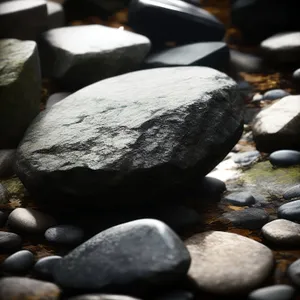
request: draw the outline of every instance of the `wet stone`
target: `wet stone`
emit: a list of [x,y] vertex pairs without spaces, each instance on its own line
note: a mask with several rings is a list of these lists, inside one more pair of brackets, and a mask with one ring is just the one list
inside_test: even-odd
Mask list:
[[72,93],[62,92],[60,93],[56,93],[51,95],[48,99],[46,105],[46,109],[49,109],[50,108],[57,103],[61,101],[70,95]]
[[279,218],[286,219],[292,221],[300,221],[300,200],[296,200],[282,205],[278,208],[278,212],[277,213]]
[[248,192],[236,192],[225,196],[224,199],[224,201],[228,202],[233,205],[240,206],[249,206],[253,204],[255,204],[255,198]]
[[0,231],[0,251],[1,253],[12,252],[18,250],[21,246],[22,241],[20,236],[14,233]]
[[260,153],[257,151],[250,151],[248,152],[238,153],[233,156],[233,161],[238,164],[242,166],[242,167],[246,167],[249,166],[258,160],[260,156]]
[[8,192],[5,186],[3,186],[0,182],[0,204],[6,204],[8,201]]
[[291,150],[281,150],[273,152],[270,156],[269,159],[272,165],[280,167],[286,167],[300,164],[300,153],[299,151]]
[[296,290],[291,286],[282,284],[277,284],[279,285],[276,285],[265,287],[252,291],[249,295],[247,299],[248,300],[294,300],[294,298],[296,294]]
[[283,193],[283,198],[287,200],[290,200],[291,199],[300,197],[300,185],[295,185],[297,186],[294,186],[290,188]]
[[3,271],[8,273],[17,275],[18,274],[26,274],[34,264],[34,257],[33,253],[27,250],[21,250],[11,255],[7,258],[4,261],[1,266],[1,268]]
[[290,279],[295,286],[300,287],[300,259],[299,259],[294,262],[288,267],[287,274]]
[[48,242],[63,244],[69,245],[68,244],[74,245],[78,244],[82,241],[84,237],[84,233],[82,229],[78,227],[70,225],[59,225],[47,229],[45,233],[45,237]]
[[273,100],[277,100],[287,96],[290,95],[289,93],[281,89],[272,89],[274,90],[270,90],[265,93],[264,92],[263,99],[264,100],[268,100],[272,101]]
[[63,257],[54,255],[52,256],[44,257],[38,260],[35,264],[33,269],[36,276],[37,277],[40,279],[45,280],[52,280],[53,278],[53,270],[58,261],[62,259],[62,258]]
[[[14,149],[3,149],[1,150],[0,151],[0,178],[12,176],[14,174],[14,170],[15,156],[16,150]],[[0,201],[1,203],[1,199]]]

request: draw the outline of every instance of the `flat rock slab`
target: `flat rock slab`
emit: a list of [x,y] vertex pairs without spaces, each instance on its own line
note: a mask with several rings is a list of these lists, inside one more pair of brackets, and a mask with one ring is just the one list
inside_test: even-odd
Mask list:
[[25,1],[16,0],[12,1],[6,1],[0,3],[0,38],[14,38],[24,40],[36,40],[43,31],[47,29],[47,8],[46,1],[42,0],[27,0]]
[[166,225],[159,221],[151,219],[141,219],[116,226],[101,232],[73,250],[57,263],[54,269],[54,276],[55,282],[64,288],[72,289],[100,291],[104,289],[110,291],[128,291],[134,287],[135,291],[139,290],[143,292],[154,287],[174,282],[183,277],[187,272],[190,265],[190,256],[186,248],[178,236]]
[[[147,190],[146,198],[158,189],[188,184],[204,176],[222,160],[238,140],[241,134],[243,113],[242,100],[236,89],[236,83],[226,75],[210,68],[200,67],[181,67],[177,68],[160,68],[136,72],[108,79],[87,87],[71,95],[36,118],[19,147],[17,154],[17,173],[30,192],[41,198],[60,199],[66,202],[69,198],[74,206],[76,199],[86,198],[100,206],[115,207],[116,203],[127,205],[136,201],[142,202],[139,192]],[[124,193],[138,193],[138,200],[128,197],[125,202]],[[109,192],[109,201],[99,198]],[[118,193],[123,196],[118,199],[113,199]]]
[[192,258],[192,263],[188,273],[190,277],[201,290],[216,294],[228,294],[243,293],[251,290],[261,285],[271,272],[274,264],[272,251],[265,246],[253,240],[236,234],[217,231],[211,231],[194,235],[185,242]]
[[58,80],[70,89],[75,90],[100,80],[106,78],[132,71],[138,68],[150,49],[150,41],[145,37],[131,32],[99,25],[87,25],[85,26],[75,26],[52,29],[44,33],[40,42],[40,51],[42,70],[45,77],[49,76]]
[[26,129],[35,116],[39,113],[40,105],[41,79],[38,53],[36,43],[32,41],[21,41],[13,39],[4,39],[0,41],[1,56],[0,65],[0,96],[1,100],[0,105],[0,148],[15,148],[21,140]]

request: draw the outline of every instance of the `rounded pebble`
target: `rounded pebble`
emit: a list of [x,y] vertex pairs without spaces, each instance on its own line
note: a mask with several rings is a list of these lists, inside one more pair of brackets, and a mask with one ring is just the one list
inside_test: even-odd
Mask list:
[[0,252],[8,252],[15,251],[21,247],[21,245],[22,241],[20,236],[14,233],[0,231]]
[[282,245],[290,245],[299,244],[300,242],[300,225],[291,221],[286,220],[282,219],[278,219],[268,223],[262,227],[262,233],[266,240],[267,240],[275,244]]
[[78,244],[83,241],[84,235],[84,233],[82,229],[78,227],[70,225],[59,225],[47,229],[45,233],[45,237],[47,241],[55,243],[66,244]]
[[26,208],[17,208],[12,211],[8,218],[8,225],[16,230],[28,233],[40,233],[44,232],[50,227],[56,224],[56,221],[50,216],[41,212],[32,209]]
[[285,191],[283,195],[284,199],[289,200],[295,198],[300,197],[300,185],[295,185],[297,186],[292,187]]
[[272,89],[274,90],[270,90],[266,92],[263,96],[263,100],[272,100],[270,101],[280,99],[289,95],[290,95],[289,93],[281,89]]
[[6,188],[0,183],[0,204],[6,204],[8,200],[8,193]]
[[300,68],[294,71],[292,76],[294,81],[296,82],[300,82]]
[[275,286],[270,286],[261,288],[254,291],[249,294],[248,299],[249,300],[293,300],[295,296],[296,292],[296,291],[292,286],[286,285],[273,285]]
[[235,192],[237,193],[232,193],[228,195],[225,196],[224,199],[227,203],[228,202],[233,205],[240,206],[249,206],[253,204],[255,204],[255,198],[248,192]]
[[298,259],[289,266],[287,272],[288,277],[289,277],[293,284],[297,286],[298,287],[300,287],[300,259]]
[[272,153],[269,158],[271,164],[275,166],[282,167],[286,167],[300,164],[300,153],[299,151],[291,150],[279,150]]
[[35,263],[34,267],[34,271],[37,277],[41,278],[39,279],[52,280],[53,277],[52,274],[53,269],[58,261],[62,259],[62,257],[60,256],[47,256],[49,257],[44,257],[40,259]]
[[34,257],[33,253],[27,250],[21,250],[11,255],[5,259],[1,266],[3,271],[14,274],[20,274],[25,273],[30,270],[34,263]]
[[16,150],[12,149],[2,149],[4,150],[0,150],[0,178],[3,177],[8,177],[14,174],[14,170],[15,154]]
[[262,94],[258,93],[254,95],[252,99],[252,102],[258,102],[262,101],[264,97],[263,96]]
[[297,200],[281,205],[278,209],[277,213],[279,218],[285,219],[293,221],[300,221],[300,200]]
[[219,195],[223,193],[226,189],[226,186],[224,182],[216,178],[207,176],[205,177],[204,177],[200,184],[200,191],[206,195]]

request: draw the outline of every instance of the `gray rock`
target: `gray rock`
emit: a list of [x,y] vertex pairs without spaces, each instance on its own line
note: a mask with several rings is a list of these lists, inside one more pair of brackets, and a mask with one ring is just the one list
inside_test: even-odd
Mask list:
[[252,100],[253,104],[255,102],[259,102],[263,100],[264,98],[264,96],[262,94],[258,93],[254,95]]
[[185,243],[192,257],[192,263],[188,273],[191,278],[200,289],[215,294],[231,294],[248,292],[261,285],[271,272],[274,264],[272,251],[265,246],[253,240],[236,234],[217,231],[211,231],[203,233],[197,234],[188,239]]
[[2,270],[8,273],[15,274],[23,274],[29,271],[29,269],[33,266],[34,262],[34,257],[33,253],[27,250],[21,250],[11,255],[5,259],[1,266]]
[[88,25],[84,26],[75,26],[52,29],[44,33],[39,46],[43,75],[55,78],[70,89],[75,90],[103,79],[132,71],[138,68],[150,49],[150,41],[145,37],[131,32],[99,25]]
[[46,231],[50,227],[56,224],[56,221],[50,216],[46,214],[33,209],[27,208],[17,208],[12,211],[8,217],[8,226],[14,229],[22,232],[33,233],[42,233]]
[[63,27],[65,24],[65,19],[63,7],[61,4],[53,1],[48,0],[47,2],[48,22],[48,29],[52,29],[60,27]]
[[120,295],[106,294],[85,294],[87,295],[82,295],[69,298],[66,300],[139,300],[138,298],[134,298],[129,296]]
[[300,57],[300,32],[288,32],[286,33],[280,33],[270,37],[265,40],[261,43],[261,49],[263,54],[267,59],[282,63],[290,63],[299,62],[300,60],[299,55]]
[[62,244],[78,244],[82,241],[84,237],[84,233],[82,229],[78,227],[70,225],[60,225],[52,227],[51,227],[46,230],[45,235],[46,240],[50,242]]
[[294,300],[295,294],[296,296],[296,291],[293,287],[288,285],[278,284],[279,285],[270,286],[261,288],[251,292],[248,297],[248,300],[271,300],[269,299],[276,300]]
[[8,201],[8,192],[6,188],[0,183],[0,204],[6,204]]
[[37,277],[40,279],[45,280],[52,280],[53,278],[53,270],[55,266],[62,258],[63,257],[59,256],[54,255],[52,256],[44,257],[38,260],[35,264],[33,269],[36,276]]
[[[116,202],[124,201],[124,193],[131,192],[139,194],[138,199],[127,197],[126,204],[142,201],[139,192],[147,190],[144,200],[148,197],[153,202],[156,198],[151,196],[157,189],[196,183],[219,163],[236,143],[241,135],[243,114],[242,107],[242,100],[234,82],[224,74],[212,69],[203,67],[178,67],[153,69],[131,73],[105,80],[85,88],[73,94],[37,117],[20,145],[17,155],[17,173],[21,180],[31,193],[50,200],[61,200],[60,205],[70,199],[73,206],[76,199],[85,198],[92,200],[100,206],[115,206]],[[102,198],[108,192],[109,202]]]
[[289,93],[284,90],[280,89],[272,89],[274,90],[270,90],[263,94],[263,100],[270,100],[270,101],[282,99],[282,98],[290,95]]
[[300,200],[296,200],[282,205],[278,208],[278,212],[277,213],[279,218],[285,219],[293,221],[300,221]]
[[238,153],[233,156],[233,161],[238,164],[242,166],[242,167],[246,167],[249,166],[258,160],[260,156],[260,153],[257,151],[247,151],[249,152]]
[[230,194],[225,196],[224,199],[227,203],[228,202],[233,205],[242,206],[249,206],[255,204],[255,198],[248,192],[236,192],[234,193],[230,193]]
[[269,241],[275,244],[282,245],[296,245],[300,243],[300,225],[296,223],[286,220],[282,219],[278,219],[268,223],[262,227],[262,233],[265,238]]
[[72,93],[62,92],[61,93],[57,93],[50,95],[50,96],[47,101],[46,105],[46,109],[49,109],[50,108],[57,103],[69,96]]
[[229,51],[228,47],[226,43],[220,42],[201,42],[203,43],[198,43],[180,46],[169,49],[150,55],[146,60],[144,64],[146,68],[166,67],[179,66],[205,66],[213,68],[219,70],[227,70],[229,63]]
[[243,228],[244,229],[259,229],[269,221],[269,216],[265,211],[265,210],[257,208],[250,208],[239,211],[234,211],[222,214],[222,219],[224,219],[230,221],[234,226]]
[[13,176],[14,172],[15,156],[16,150],[14,149],[2,149],[4,150],[0,150],[0,178],[5,177]]
[[267,152],[267,153],[283,149],[300,149],[300,96],[287,96],[277,102],[271,106],[261,111],[256,117],[253,122],[253,134],[257,149],[262,152]]
[[[0,38],[14,38],[24,40],[36,40],[41,33],[47,28],[47,10],[46,1],[42,0],[29,0],[23,1],[16,0],[12,1],[0,2]],[[1,50],[2,49],[3,45],[0,45]],[[21,61],[15,61],[19,64]],[[22,47],[24,47],[24,43]],[[0,66],[0,70],[2,69]]]
[[77,289],[88,289],[96,291],[102,289],[123,291],[128,290],[134,286],[136,290],[146,290],[151,287],[174,282],[186,274],[190,265],[190,257],[186,248],[177,235],[166,225],[159,221],[151,219],[141,219],[116,226],[102,232],[93,237],[89,240],[76,248],[63,258],[54,268],[54,276],[55,282],[64,288]]
[[291,150],[281,150],[271,153],[271,155],[269,156],[269,160],[270,162],[273,166],[282,167],[287,167],[291,166],[298,165],[300,164],[300,153],[299,151]]
[[[0,41],[1,56],[0,65],[0,95],[2,100],[0,104],[0,148],[13,148],[17,146],[29,124],[39,112],[40,106],[41,78],[39,64],[39,60],[36,43],[32,41],[26,41],[22,42],[14,39],[4,39]],[[12,26],[17,26],[14,22]]]
[[300,285],[300,259],[298,259],[289,266],[287,272],[288,277],[289,277],[293,284],[297,286],[298,288]]
[[0,280],[0,299],[12,300],[13,299],[40,299],[55,300],[59,300],[61,292],[58,286],[52,283],[37,280],[23,277],[6,277],[1,279]]
[[0,227],[4,226],[4,225],[6,221],[8,216],[7,215],[5,212],[0,211]]
[[298,83],[300,82],[300,68],[294,71],[292,76],[294,81]]
[[294,186],[290,188],[283,193],[283,198],[287,200],[290,200],[291,199],[300,197],[300,185],[295,185],[297,186]]
[[14,233],[0,231],[0,252],[11,252],[16,250],[20,248],[21,246],[22,241],[20,236]]

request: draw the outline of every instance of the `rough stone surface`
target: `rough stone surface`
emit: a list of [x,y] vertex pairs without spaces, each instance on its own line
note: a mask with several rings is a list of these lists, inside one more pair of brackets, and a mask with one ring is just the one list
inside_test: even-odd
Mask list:
[[2,270],[8,273],[15,274],[23,274],[25,273],[33,266],[34,262],[34,257],[33,253],[27,250],[21,250],[11,255],[5,259],[1,266]]
[[291,199],[300,197],[300,185],[295,185],[297,186],[294,186],[285,191],[283,194],[284,199],[289,200]]
[[[125,201],[124,193],[148,190],[145,199],[158,189],[196,183],[219,163],[233,147],[241,135],[243,111],[242,100],[234,82],[224,74],[212,69],[203,67],[179,67],[177,68],[161,68],[135,72],[105,80],[78,91],[54,106],[48,111],[39,115],[32,124],[18,150],[17,157],[17,173],[21,180],[31,193],[41,198],[47,198],[52,202],[59,199],[61,204],[69,199],[73,206],[76,199],[86,198],[101,206],[115,206],[116,202]],[[138,199],[127,197],[126,204],[141,200],[139,193]],[[99,198],[109,192],[109,201]],[[122,196],[118,199],[113,197],[117,193]],[[152,197],[151,202],[157,198]]]
[[0,148],[16,148],[28,126],[35,116],[39,113],[40,103],[41,79],[38,53],[36,43],[32,41],[21,41],[13,39],[4,39],[0,41],[1,56],[0,65],[0,96],[1,100],[0,105]]
[[63,7],[60,3],[57,3],[53,1],[48,0],[47,2],[48,22],[48,29],[52,29],[60,27],[63,27],[65,23],[65,19]]
[[248,297],[247,299],[250,300],[294,300],[295,294],[296,296],[296,291],[293,287],[288,285],[278,284],[279,285],[270,286],[261,288],[251,292]]
[[20,248],[21,246],[22,241],[20,236],[14,233],[0,231],[0,252],[9,252],[14,251]]
[[14,170],[15,156],[16,150],[14,149],[2,149],[4,150],[0,150],[0,178],[4,177],[8,177],[13,175],[14,174]]
[[224,199],[225,201],[237,206],[249,206],[255,204],[255,198],[248,192],[236,192],[225,196]]
[[58,286],[52,283],[45,282],[33,279],[22,277],[7,277],[0,279],[0,299],[40,299],[55,300],[59,300],[61,291]]
[[296,165],[300,165],[300,153],[299,151],[291,150],[281,150],[271,153],[271,155],[269,157],[270,162],[273,166],[282,167],[287,167]]
[[298,287],[300,287],[300,259],[298,259],[289,266],[287,272],[288,277],[289,277],[293,284],[297,286]]
[[0,204],[6,204],[8,201],[8,193],[6,188],[0,183]]
[[290,95],[289,93],[284,90],[280,89],[272,89],[274,90],[270,90],[265,93],[264,92],[263,98],[264,96],[264,100],[271,100],[269,101],[275,100],[282,99],[282,98]]
[[277,102],[271,106],[261,111],[256,117],[253,122],[253,134],[257,149],[260,151],[269,153],[277,150],[286,149],[300,149],[300,96],[287,96]]
[[52,256],[44,257],[38,260],[35,264],[33,269],[36,276],[37,277],[40,279],[45,280],[52,280],[53,278],[53,270],[55,266],[62,258],[63,257],[59,256],[54,255]]
[[76,248],[63,258],[54,268],[54,276],[55,282],[64,288],[92,290],[96,291],[101,289],[122,291],[132,288],[144,290],[155,286],[173,282],[177,280],[186,274],[190,265],[190,257],[186,248],[177,235],[166,225],[159,221],[151,219],[141,219],[116,226],[102,232],[93,237],[89,240]]
[[82,229],[78,227],[70,225],[59,225],[47,229],[45,233],[45,237],[47,241],[55,243],[66,244],[78,244],[82,241],[84,237],[84,233]]
[[46,109],[49,109],[50,108],[57,103],[61,101],[70,95],[71,94],[66,92],[62,92],[60,93],[56,93],[51,95],[48,99],[46,105]]
[[0,38],[14,38],[24,40],[36,40],[40,34],[47,28],[47,10],[46,1],[42,0],[29,0],[23,1],[16,0],[12,1],[0,2]]
[[50,227],[56,224],[56,221],[50,216],[46,214],[33,209],[27,208],[15,208],[10,214],[8,218],[8,225],[16,230],[23,232],[32,233],[42,233]]
[[52,29],[44,33],[40,45],[40,53],[43,76],[50,76],[58,80],[71,90],[75,90],[103,79],[132,71],[138,68],[150,49],[150,41],[145,37],[131,32],[99,25],[88,25],[84,26],[75,26]]
[[249,291],[261,285],[271,272],[274,264],[272,251],[265,246],[253,240],[236,234],[217,231],[211,231],[203,233],[197,234],[188,239],[185,243],[192,257],[192,263],[190,268],[188,274],[200,289],[209,292],[216,294],[226,294],[241,293]]
[[108,294],[85,294],[87,295],[82,295],[69,298],[67,299],[70,300],[139,300],[138,298],[134,298],[129,296],[120,295]]
[[278,217],[280,218],[289,220],[294,221],[300,221],[300,200],[296,200],[282,205],[278,208]]
[[269,241],[275,244],[282,245],[298,245],[300,242],[300,225],[296,223],[286,220],[282,219],[278,219],[268,223],[262,227],[262,233],[265,238]]

